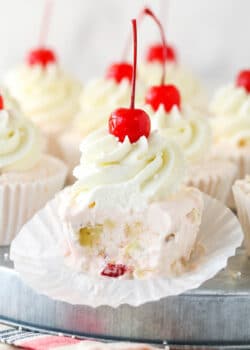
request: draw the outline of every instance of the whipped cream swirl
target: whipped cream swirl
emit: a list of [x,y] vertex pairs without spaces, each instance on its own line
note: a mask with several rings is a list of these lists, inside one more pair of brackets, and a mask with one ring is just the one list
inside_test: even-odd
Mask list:
[[21,115],[8,110],[1,110],[0,113],[0,172],[17,171],[25,171],[34,167],[39,161],[41,157],[43,144],[40,134],[33,124],[28,120],[22,117]]
[[40,126],[49,129],[61,130],[72,118],[79,109],[79,104],[80,84],[67,75],[57,64],[48,64],[45,68],[40,65],[29,66],[31,65],[23,65],[10,72],[6,77],[5,84],[11,94],[19,103],[24,114]]
[[174,140],[183,150],[188,161],[193,162],[201,161],[208,153],[212,142],[211,137],[211,128],[208,119],[204,118],[196,111],[190,108],[179,110],[175,105],[168,114],[165,110],[162,104],[155,113],[149,106],[145,107],[151,117],[151,123],[153,129],[159,130],[160,134],[166,138]]
[[99,187],[118,185],[117,192],[126,186],[133,185],[138,188],[140,193],[148,199],[165,199],[167,195],[175,193],[180,187],[184,179],[185,173],[185,167],[183,154],[177,145],[161,137],[157,131],[154,131],[149,138],[141,137],[136,143],[131,143],[127,137],[122,143],[114,136],[108,133],[107,129],[100,129],[87,137],[82,143],[80,147],[82,153],[80,165],[75,168],[74,175],[78,180],[75,185],[75,191],[89,191]]
[[[131,84],[127,79],[123,79],[119,84],[112,79],[101,78],[91,81],[84,89],[80,98],[80,111],[77,115],[74,122],[74,128],[78,130],[85,135],[101,127],[105,126],[110,115],[113,110],[119,107],[128,107],[130,103],[131,91]],[[136,98],[136,104],[142,104],[145,94],[145,89],[142,83],[139,81],[137,85]]]
[[235,85],[231,84],[220,89],[215,95],[211,103],[210,109],[214,116],[212,119],[212,124],[216,143],[226,142],[238,147],[250,146],[250,94],[246,92],[244,88],[233,86]]
[[[166,78],[167,84],[173,84],[177,86],[180,91],[182,98],[183,104],[191,105],[198,108],[205,109],[207,101],[206,95],[199,81],[194,77],[192,73],[187,70],[183,67],[176,63],[167,63],[166,68]],[[158,62],[151,63],[146,63],[142,64],[139,68],[139,72],[143,80],[147,86],[158,85],[160,84],[162,75],[162,65]]]

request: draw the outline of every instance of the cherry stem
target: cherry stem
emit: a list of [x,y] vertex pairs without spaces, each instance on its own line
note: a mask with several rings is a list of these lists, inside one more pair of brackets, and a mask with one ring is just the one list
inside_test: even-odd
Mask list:
[[157,17],[149,8],[145,8],[144,11],[144,13],[152,18],[158,26],[160,31],[162,41],[164,49],[164,58],[162,63],[162,67],[163,69],[162,74],[161,85],[164,85],[165,81],[166,71],[167,51],[167,43],[165,34],[164,29],[160,21]]
[[45,6],[42,19],[40,32],[39,37],[39,43],[40,47],[44,46],[45,43],[47,39],[49,30],[49,26],[51,21],[52,9],[53,1],[51,0],[47,0]]
[[136,19],[134,19],[132,20],[133,32],[133,69],[132,84],[131,101],[130,108],[133,109],[135,108],[135,99],[136,83],[137,57],[137,23]]
[[[131,32],[130,32],[127,37],[126,40],[125,46],[124,46],[122,54],[122,60],[125,61],[126,61],[128,56],[128,52],[129,52],[132,39],[132,37]],[[140,12],[137,18],[137,28],[140,25],[143,18],[145,14],[144,15],[144,10]]]

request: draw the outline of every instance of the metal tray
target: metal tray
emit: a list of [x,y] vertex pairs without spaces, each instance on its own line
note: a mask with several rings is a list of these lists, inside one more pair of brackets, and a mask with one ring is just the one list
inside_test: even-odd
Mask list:
[[242,248],[237,250],[237,255],[229,260],[228,267],[211,280],[207,282],[200,288],[176,297],[170,297],[135,308],[125,305],[115,309],[107,307],[92,308],[81,306],[73,306],[63,302],[52,300],[37,293],[25,285],[14,270],[8,256],[8,248],[0,248],[0,320],[12,324],[17,324],[28,329],[33,329],[79,336],[110,340],[120,340],[139,341],[161,345],[165,344],[176,345],[180,348],[189,345],[193,348],[204,346],[208,349],[250,349],[250,260],[245,256]]

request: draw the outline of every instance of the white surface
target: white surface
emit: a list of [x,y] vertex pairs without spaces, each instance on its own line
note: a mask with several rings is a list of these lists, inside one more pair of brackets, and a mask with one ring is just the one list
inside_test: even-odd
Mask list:
[[[130,26],[129,19],[136,15],[143,5],[148,4],[158,13],[161,2],[170,2],[170,7],[167,24],[168,37],[178,48],[183,62],[188,64],[207,81],[212,84],[225,80],[231,80],[239,68],[249,66],[250,58],[249,40],[250,26],[249,16],[250,10],[250,0],[211,0],[207,1],[195,0],[90,0],[55,0],[55,9],[48,42],[56,47],[63,63],[83,80],[102,73],[108,63],[120,58],[123,44]],[[28,48],[36,45],[43,8],[44,0],[0,0],[0,39],[1,45],[0,68],[0,76],[7,69],[21,60]],[[143,26],[141,32],[145,43],[159,38],[158,33],[153,24],[148,21]],[[139,48],[142,52],[142,43]]]
[[20,273],[22,279],[39,293],[47,295],[52,298],[68,302],[72,304],[87,305],[94,307],[105,305],[116,307],[122,304],[137,306],[150,301],[155,301],[167,296],[176,295],[198,287],[204,282],[209,279],[226,266],[228,258],[235,254],[235,249],[241,244],[243,236],[240,225],[235,215],[221,203],[204,194],[205,204],[201,226],[197,239],[198,243],[194,251],[193,258],[185,273],[179,277],[162,279],[158,278],[145,280],[120,280],[113,278],[98,278],[90,277],[83,273],[77,272],[64,264],[62,236],[63,228],[58,216],[58,201],[60,197],[49,202],[46,207],[35,215],[22,229],[17,237],[13,242],[11,248],[11,258],[14,262],[16,270]]

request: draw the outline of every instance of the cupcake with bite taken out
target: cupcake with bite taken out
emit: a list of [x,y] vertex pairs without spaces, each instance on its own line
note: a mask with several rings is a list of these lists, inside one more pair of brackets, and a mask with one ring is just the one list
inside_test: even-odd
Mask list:
[[[131,104],[129,108],[117,108],[109,118],[109,128],[105,127],[90,134],[81,144],[81,163],[74,169],[74,174],[77,179],[76,183],[65,191],[61,198],[60,216],[63,223],[66,246],[65,263],[75,271],[81,271],[87,275],[99,278],[148,279],[178,275],[182,273],[195,247],[203,210],[203,198],[201,192],[197,189],[187,187],[184,182],[185,176],[185,163],[183,153],[177,144],[162,137],[158,131],[151,132],[150,118],[146,112],[134,107],[135,93],[135,60],[133,72]],[[136,53],[136,20],[133,24],[135,41],[134,48]]]
[[[229,194],[236,171],[234,164],[226,160],[223,161],[211,160],[212,131],[208,117],[201,114],[200,110],[195,109],[189,105],[184,104],[180,90],[175,85],[164,82],[168,79],[166,67],[166,59],[162,61],[161,70],[161,84],[150,87],[146,93],[145,104],[145,109],[149,114],[151,118],[152,128],[159,131],[164,138],[173,140],[182,148],[188,163],[187,183],[197,188],[213,197],[225,202]],[[167,47],[164,31],[160,22],[151,10],[147,9],[147,13],[156,23],[159,27],[163,41],[163,47]],[[167,48],[164,53],[167,55]]]
[[28,55],[24,64],[22,64],[9,72],[4,79],[4,83],[12,97],[17,100],[24,115],[35,123],[49,139],[49,151],[51,154],[58,155],[59,151],[57,140],[60,134],[68,127],[79,108],[79,96],[81,89],[79,82],[74,79],[62,69],[54,52],[46,48],[39,48],[31,51]]
[[39,131],[30,120],[25,118],[15,110],[5,109],[3,97],[0,95],[0,245],[8,245],[15,236],[26,221],[31,218],[36,211],[43,207],[48,200],[52,198],[54,194],[62,188],[66,177],[67,170],[64,164],[59,160],[53,157],[43,154],[43,139]]

